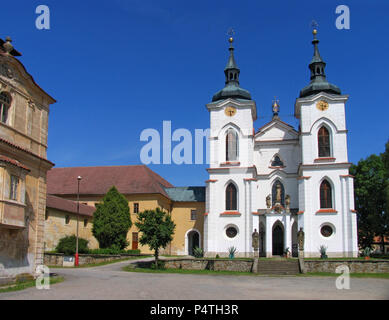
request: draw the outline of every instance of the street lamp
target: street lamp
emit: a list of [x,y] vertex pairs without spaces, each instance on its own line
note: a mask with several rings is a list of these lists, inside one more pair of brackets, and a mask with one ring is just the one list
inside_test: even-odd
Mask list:
[[79,176],[77,178],[77,183],[78,187],[77,192],[77,217],[76,234],[76,247],[75,262],[75,266],[78,266],[79,264],[78,246],[78,241],[79,235],[78,231],[79,227],[79,192],[80,182],[82,178],[83,177]]

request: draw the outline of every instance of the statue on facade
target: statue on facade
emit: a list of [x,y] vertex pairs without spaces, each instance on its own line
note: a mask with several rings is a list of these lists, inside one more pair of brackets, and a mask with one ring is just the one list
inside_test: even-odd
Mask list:
[[290,195],[286,195],[285,200],[285,204],[287,209],[288,208],[289,210],[290,204]]
[[254,229],[254,232],[252,234],[252,246],[254,250],[254,251],[258,251],[259,249],[259,232],[258,234],[257,229]]
[[282,191],[281,189],[281,185],[278,183],[276,187],[276,203],[279,204],[280,204],[282,199],[281,196]]
[[270,208],[271,206],[271,198],[269,194],[266,198],[266,204],[267,208]]
[[297,234],[297,235],[299,250],[303,251],[304,249],[304,240],[305,234],[302,227],[300,227],[300,229]]

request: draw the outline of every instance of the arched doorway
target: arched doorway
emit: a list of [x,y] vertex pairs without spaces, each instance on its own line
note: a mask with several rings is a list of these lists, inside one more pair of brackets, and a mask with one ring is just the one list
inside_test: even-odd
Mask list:
[[187,235],[187,239],[188,247],[187,254],[192,256],[194,252],[193,251],[195,247],[200,247],[200,240],[199,233],[195,230],[191,230]]
[[283,255],[284,241],[284,233],[282,225],[280,223],[276,223],[276,224],[273,229],[272,240],[272,255]]

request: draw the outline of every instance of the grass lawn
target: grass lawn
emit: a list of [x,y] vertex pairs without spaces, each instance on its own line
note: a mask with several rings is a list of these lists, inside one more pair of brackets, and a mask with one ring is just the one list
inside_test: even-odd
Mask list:
[[121,259],[114,260],[110,261],[105,261],[96,263],[80,265],[77,267],[72,267],[54,266],[47,266],[50,268],[87,268],[101,266],[115,263],[124,261],[131,260],[140,259],[150,257],[150,256],[146,255],[148,256],[133,256]]
[[[323,273],[319,272],[315,273],[311,273],[292,275],[273,275],[261,274],[249,272],[225,271],[201,270],[174,269],[162,269],[140,268],[135,268],[131,266],[126,266],[121,269],[127,272],[153,273],[163,273],[186,274],[221,275],[249,276],[253,276],[286,277],[320,277],[324,276],[329,277],[337,277],[341,274],[331,273]],[[352,273],[349,275],[353,278],[372,278],[389,279],[389,273]]]
[[[389,273],[350,273],[351,278],[372,278],[389,279]],[[297,276],[306,277],[316,277],[320,276],[337,277],[341,275],[336,273],[335,273],[315,272],[314,273],[310,273],[302,274],[297,275]]]
[[122,268],[123,271],[131,272],[152,273],[168,273],[189,274],[202,274],[223,275],[244,275],[255,276],[256,274],[250,272],[246,272],[224,271],[202,270],[198,270],[176,269],[162,269],[140,268],[134,268],[130,266],[127,266]]
[[[5,286],[1,287],[0,288],[0,293],[16,291],[23,290],[30,287],[35,287],[36,283],[36,280],[31,280],[29,281],[21,282]],[[52,285],[64,281],[64,278],[62,277],[52,277],[50,280],[50,285]]]

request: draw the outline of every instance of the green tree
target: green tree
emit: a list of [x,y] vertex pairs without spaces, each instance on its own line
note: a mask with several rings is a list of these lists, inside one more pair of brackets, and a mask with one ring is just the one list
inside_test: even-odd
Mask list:
[[93,226],[92,230],[93,234],[98,241],[101,248],[123,249],[128,245],[127,238],[127,234],[132,224],[130,215],[128,202],[126,198],[113,186],[107,193],[99,204],[96,204],[96,210],[93,216]]
[[360,247],[370,247],[375,236],[381,236],[382,240],[389,232],[388,199],[388,171],[385,165],[382,153],[380,156],[373,154],[364,160],[360,160],[357,165],[353,165],[350,169],[350,173],[355,176],[354,184],[355,202],[357,212],[358,224],[358,237]]
[[155,262],[155,268],[158,268],[158,262],[159,252],[160,248],[166,248],[167,244],[172,241],[176,225],[172,220],[170,215],[166,212],[162,211],[159,207],[154,210],[146,210],[137,214],[138,221],[134,223],[141,233],[139,241],[142,245],[149,245],[150,250],[154,250]]

